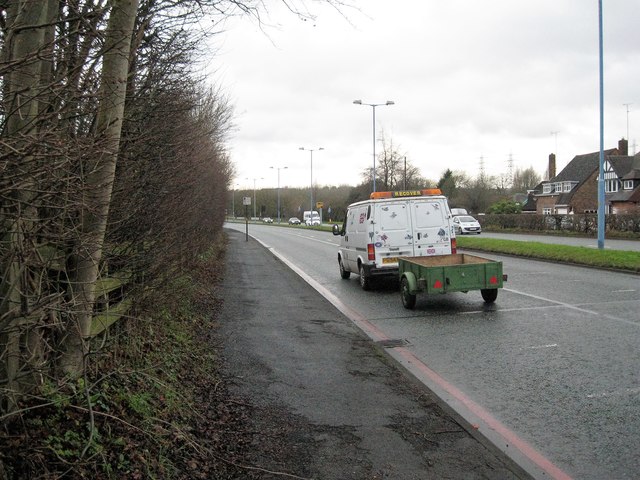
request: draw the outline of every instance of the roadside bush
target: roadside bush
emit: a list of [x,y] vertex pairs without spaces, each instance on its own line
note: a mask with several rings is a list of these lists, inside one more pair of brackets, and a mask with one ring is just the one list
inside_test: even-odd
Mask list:
[[488,209],[488,213],[493,214],[517,214],[521,213],[522,205],[518,202],[503,199],[498,202],[494,204]]

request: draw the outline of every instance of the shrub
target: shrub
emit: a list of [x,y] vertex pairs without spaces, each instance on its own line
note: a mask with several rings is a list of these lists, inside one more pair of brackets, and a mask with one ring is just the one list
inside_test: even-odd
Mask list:
[[[527,214],[488,214],[479,216],[478,219],[484,230],[512,230],[538,232],[569,232],[590,235],[597,234],[597,214],[549,215]],[[640,233],[640,215],[628,214],[619,214],[617,215],[607,215],[605,221],[605,228],[608,233],[636,236]]]

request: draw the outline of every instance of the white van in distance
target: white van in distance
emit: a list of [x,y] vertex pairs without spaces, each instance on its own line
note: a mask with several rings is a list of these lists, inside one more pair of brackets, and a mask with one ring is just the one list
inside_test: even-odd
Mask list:
[[371,285],[371,278],[383,275],[398,275],[398,257],[448,255],[456,252],[456,242],[451,213],[446,198],[439,189],[424,189],[416,191],[378,192],[372,193],[369,200],[354,203],[348,207],[343,225],[333,225],[333,234],[341,236],[338,257],[340,274],[343,279],[348,279],[351,273],[359,274],[361,287],[367,291]]
[[302,222],[308,226],[317,226],[321,225],[321,222],[319,214],[317,211],[304,211],[303,214],[303,218]]

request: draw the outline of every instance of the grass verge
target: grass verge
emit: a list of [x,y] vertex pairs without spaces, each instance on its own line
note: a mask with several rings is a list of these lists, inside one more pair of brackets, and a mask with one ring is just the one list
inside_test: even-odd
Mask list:
[[477,237],[457,237],[457,243],[459,248],[519,256],[529,258],[580,265],[640,273],[640,252],[615,250],[601,250],[585,247],[570,246],[537,242],[494,239]]

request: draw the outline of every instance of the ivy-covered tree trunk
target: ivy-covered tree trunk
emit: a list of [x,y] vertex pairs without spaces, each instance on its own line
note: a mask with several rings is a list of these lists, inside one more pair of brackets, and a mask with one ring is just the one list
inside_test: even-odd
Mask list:
[[74,306],[74,311],[67,325],[60,365],[66,374],[73,377],[79,376],[83,368],[95,299],[95,288],[100,272],[100,264],[118,155],[125,103],[131,40],[139,0],[111,0],[111,9],[104,48],[98,111],[96,120],[95,139],[98,155],[84,166],[86,191],[83,199],[79,237],[75,252],[76,274],[70,285],[70,293]]

